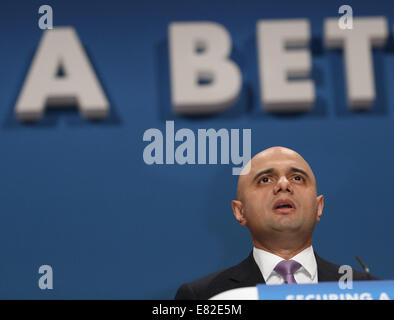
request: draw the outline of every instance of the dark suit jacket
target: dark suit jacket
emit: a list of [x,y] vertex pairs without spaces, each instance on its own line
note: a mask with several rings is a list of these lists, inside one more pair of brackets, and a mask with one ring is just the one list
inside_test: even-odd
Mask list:
[[[206,300],[219,293],[232,289],[244,287],[254,286],[258,284],[264,284],[265,282],[260,270],[255,261],[252,253],[243,261],[239,264],[230,268],[211,274],[203,278],[182,285],[178,290],[174,299],[181,300]],[[339,265],[336,265],[321,258],[315,253],[318,275],[318,282],[338,281],[343,274],[338,273]],[[353,270],[353,281],[366,280],[378,280],[378,278],[373,277],[364,272]]]

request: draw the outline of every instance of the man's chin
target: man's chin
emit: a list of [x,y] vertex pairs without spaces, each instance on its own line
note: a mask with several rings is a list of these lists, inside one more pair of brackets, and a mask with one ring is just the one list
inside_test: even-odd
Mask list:
[[281,221],[277,221],[272,225],[272,229],[278,232],[289,232],[293,233],[298,231],[301,229],[302,225],[300,222],[293,219],[281,219]]

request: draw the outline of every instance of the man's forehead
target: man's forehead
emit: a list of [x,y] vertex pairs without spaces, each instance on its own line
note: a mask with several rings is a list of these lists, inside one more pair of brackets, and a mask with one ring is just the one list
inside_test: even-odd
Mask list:
[[300,154],[291,149],[283,147],[272,147],[262,151],[254,156],[250,161],[250,172],[242,178],[241,175],[239,180],[244,180],[246,178],[245,180],[249,180],[248,178],[253,177],[261,171],[270,169],[279,170],[289,170],[293,168],[301,169],[309,174],[313,177],[314,175],[309,165]]
[[289,155],[276,156],[272,157],[272,156],[257,157],[251,161],[251,175],[263,170],[271,169],[278,170],[288,170],[291,168],[297,168],[306,171],[310,172],[311,170],[309,166],[303,158],[299,156],[288,154]]

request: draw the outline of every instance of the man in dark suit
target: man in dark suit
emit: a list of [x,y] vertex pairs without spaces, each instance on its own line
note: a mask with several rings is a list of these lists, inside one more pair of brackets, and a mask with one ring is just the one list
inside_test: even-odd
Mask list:
[[[237,191],[237,199],[231,202],[234,215],[238,222],[249,229],[254,247],[249,256],[239,264],[235,266],[183,285],[178,289],[175,299],[208,299],[222,292],[232,289],[251,286],[262,283],[266,285],[288,283],[314,283],[328,281],[337,281],[344,275],[338,272],[340,267],[321,258],[312,249],[312,235],[316,222],[320,221],[324,205],[324,195],[317,195],[317,190],[315,177],[308,163],[297,153],[291,149],[280,147],[274,147],[265,150],[254,156],[239,177]],[[353,280],[362,280],[377,279],[363,272],[353,271]]]

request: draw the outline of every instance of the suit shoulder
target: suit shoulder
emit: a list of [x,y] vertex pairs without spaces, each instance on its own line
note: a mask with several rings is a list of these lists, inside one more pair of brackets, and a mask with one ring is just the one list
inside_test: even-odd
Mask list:
[[260,270],[253,257],[253,252],[251,252],[248,257],[238,264],[229,268],[213,273],[192,282],[187,283],[180,287],[175,298],[178,299],[199,299],[206,300],[220,293],[228,290],[256,285],[258,283],[264,283],[264,280]]
[[234,270],[236,270],[237,266],[233,266],[210,274],[190,282],[183,284],[178,290],[176,294],[175,299],[186,300],[205,300],[210,298],[216,294],[226,290],[226,282],[228,282],[230,277]]
[[[328,261],[322,258],[315,254],[316,255],[316,259],[318,266],[318,277],[319,281],[338,281],[344,275],[346,271],[340,272],[341,266]],[[365,272],[354,269],[352,270],[353,281],[374,280],[380,280],[377,277],[370,275]]]

